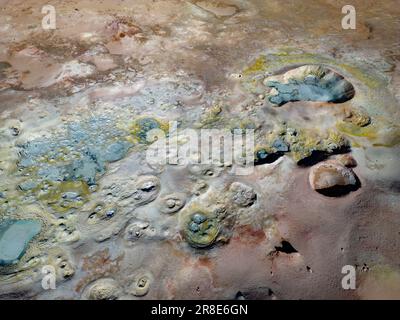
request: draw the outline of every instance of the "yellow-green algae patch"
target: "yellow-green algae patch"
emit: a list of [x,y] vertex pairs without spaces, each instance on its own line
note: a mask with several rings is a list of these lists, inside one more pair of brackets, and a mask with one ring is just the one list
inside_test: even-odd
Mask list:
[[[297,162],[298,162],[312,156],[313,152],[317,151],[329,154],[350,147],[350,143],[342,134],[335,130],[331,129],[321,132],[316,130],[306,129],[281,128],[276,137],[280,137],[289,145],[290,149],[289,155]],[[267,139],[271,141],[271,137]]]
[[[212,208],[207,205],[194,202],[192,202],[180,212],[179,219],[179,223],[182,235],[189,245],[195,248],[204,248],[209,247],[220,241],[225,242],[226,238],[223,234],[223,226],[222,222],[225,216],[224,213],[220,212],[218,208]],[[211,195],[210,201],[214,204],[213,197],[219,198],[219,195]]]
[[376,123],[373,123],[365,127],[361,127],[354,124],[342,121],[337,122],[336,126],[339,131],[347,135],[358,138],[366,138],[371,142],[373,146],[393,147],[400,144],[400,127],[396,125],[390,124],[382,120]]
[[42,190],[38,192],[38,199],[51,207],[55,211],[61,213],[66,212],[72,209],[78,209],[83,206],[86,201],[87,203],[90,192],[89,188],[86,182],[82,181],[64,181],[60,182],[48,182],[48,189],[45,191]]
[[190,245],[196,248],[203,248],[207,247],[211,245],[215,242],[220,231],[219,222],[217,217],[212,214],[201,211],[194,211],[186,218],[184,223],[183,230],[184,235],[186,239]]
[[387,265],[376,265],[371,267],[365,275],[362,276],[361,283],[357,292],[362,299],[400,299],[400,270]]
[[267,69],[267,60],[265,55],[261,55],[263,56],[258,57],[250,66],[243,70],[243,75],[250,75],[259,72],[266,71]]
[[169,125],[167,121],[162,120],[151,117],[144,116],[138,118],[134,120],[132,124],[130,125],[129,130],[131,137],[132,142],[137,143],[144,144],[148,144],[152,142],[151,140],[149,141],[148,133],[152,130],[162,130],[166,135],[169,130]]

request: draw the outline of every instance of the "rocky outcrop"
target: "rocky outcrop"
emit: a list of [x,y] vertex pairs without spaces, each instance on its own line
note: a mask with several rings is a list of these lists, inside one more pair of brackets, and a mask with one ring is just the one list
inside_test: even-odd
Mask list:
[[312,167],[310,171],[309,177],[309,181],[312,188],[317,191],[325,195],[330,196],[339,196],[344,195],[352,191],[356,190],[359,186],[359,181],[352,169],[346,167],[338,161],[332,160],[322,162]]

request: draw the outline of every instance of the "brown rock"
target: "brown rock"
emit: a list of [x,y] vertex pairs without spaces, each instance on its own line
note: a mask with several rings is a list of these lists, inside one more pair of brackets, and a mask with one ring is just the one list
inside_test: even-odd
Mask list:
[[338,196],[343,195],[353,190],[357,189],[358,180],[352,169],[346,167],[338,161],[332,160],[320,163],[312,167],[309,176],[309,181],[312,188],[317,191],[323,194],[330,196]]
[[342,155],[338,155],[335,159],[336,160],[341,164],[346,167],[356,167],[357,165],[357,161],[349,154],[340,154]]

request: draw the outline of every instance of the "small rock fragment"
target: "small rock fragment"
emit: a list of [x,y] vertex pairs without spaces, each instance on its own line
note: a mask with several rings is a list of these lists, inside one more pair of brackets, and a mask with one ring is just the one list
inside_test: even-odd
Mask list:
[[124,238],[126,241],[133,242],[138,240],[141,239],[147,240],[160,239],[155,228],[151,227],[149,223],[144,221],[136,221],[134,222],[133,222],[127,226],[125,231]]
[[371,119],[364,111],[358,110],[346,110],[345,113],[344,119],[343,119],[345,122],[349,122],[359,127],[363,127],[367,126],[371,123]]
[[273,142],[272,147],[277,150],[275,151],[282,152],[287,152],[289,151],[289,147],[287,143],[280,138],[278,138]]
[[31,180],[26,180],[28,181],[22,182],[22,183],[18,185],[19,189],[23,191],[28,191],[33,189],[37,187],[38,184],[35,182]]
[[125,141],[118,141],[108,146],[104,153],[103,157],[105,161],[109,162],[113,162],[118,161],[125,157],[128,151],[131,146],[131,144]]
[[221,2],[211,1],[206,0],[196,1],[195,5],[211,13],[217,17],[219,18],[232,16],[238,12],[238,8],[235,5],[225,4]]

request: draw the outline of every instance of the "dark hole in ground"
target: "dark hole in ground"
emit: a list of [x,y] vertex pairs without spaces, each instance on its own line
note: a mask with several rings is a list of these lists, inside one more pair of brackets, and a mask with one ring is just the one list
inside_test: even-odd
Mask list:
[[281,252],[289,254],[299,252],[287,241],[282,241],[280,247],[275,247],[275,248],[277,252]]
[[241,291],[238,291],[235,296],[235,300],[245,300],[245,298]]
[[328,154],[328,153],[321,151],[315,150],[317,151],[313,151],[311,155],[299,161],[298,161],[297,165],[305,167],[312,166],[328,158],[328,156],[336,154],[344,154],[350,152],[350,148],[348,147],[345,147],[338,149],[333,152]]
[[390,182],[390,190],[393,190],[395,192],[400,193],[400,180],[398,180]]
[[235,296],[235,300],[270,300],[274,298],[275,298],[274,292],[268,287],[256,287],[254,288],[250,288],[243,290],[237,292]]
[[298,163],[299,166],[303,166],[305,167],[312,166],[326,159],[327,158],[327,154],[323,152],[319,151],[313,151],[311,155],[311,156],[308,157],[300,160]]

